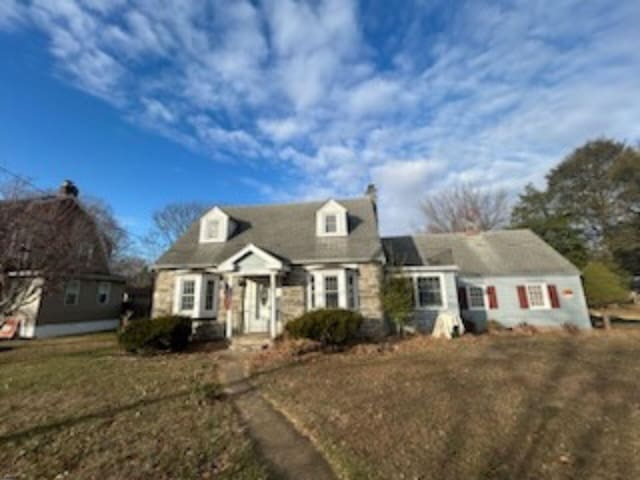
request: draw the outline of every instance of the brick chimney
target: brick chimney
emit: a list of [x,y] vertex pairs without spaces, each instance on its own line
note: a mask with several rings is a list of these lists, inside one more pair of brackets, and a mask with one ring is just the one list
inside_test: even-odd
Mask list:
[[365,194],[371,201],[372,202],[375,216],[376,222],[378,221],[377,197],[377,189],[374,183],[368,185],[366,189]]
[[58,191],[59,196],[66,197],[71,197],[78,198],[79,190],[75,184],[70,180],[65,180],[61,185]]
[[365,195],[370,198],[373,203],[377,203],[377,189],[375,185],[376,184],[369,184],[365,192]]

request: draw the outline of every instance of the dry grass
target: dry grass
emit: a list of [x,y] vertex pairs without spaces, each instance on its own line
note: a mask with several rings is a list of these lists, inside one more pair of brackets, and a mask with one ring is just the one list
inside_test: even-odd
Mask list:
[[316,438],[346,478],[417,479],[640,479],[640,331],[573,335],[569,333],[467,337],[449,342],[424,339],[381,353],[377,350],[320,356],[255,377],[269,397]]
[[264,468],[256,462],[253,449],[229,401],[215,400],[216,382],[215,353],[197,353],[140,358],[124,355],[118,351],[113,334],[27,342],[10,349],[0,343],[0,478],[55,478],[112,479],[265,478]]
[[640,321],[640,305],[630,304],[622,305],[612,306],[604,310],[600,309],[592,309],[590,314],[600,317],[605,313],[616,319],[631,321]]

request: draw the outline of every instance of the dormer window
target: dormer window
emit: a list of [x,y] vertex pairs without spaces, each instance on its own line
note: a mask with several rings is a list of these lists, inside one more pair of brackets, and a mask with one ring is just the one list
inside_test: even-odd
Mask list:
[[204,243],[225,242],[230,237],[233,230],[234,224],[233,220],[222,210],[218,207],[214,207],[201,218],[200,225],[200,243]]
[[219,237],[220,227],[220,221],[217,219],[211,219],[206,222],[206,235],[207,239],[211,240],[215,240]]
[[334,214],[329,214],[325,216],[325,230],[324,228],[325,233],[330,234],[335,234],[337,231],[337,216]]
[[346,208],[339,203],[331,199],[316,211],[316,234],[320,237],[333,237],[348,236],[348,224],[347,220],[348,216]]

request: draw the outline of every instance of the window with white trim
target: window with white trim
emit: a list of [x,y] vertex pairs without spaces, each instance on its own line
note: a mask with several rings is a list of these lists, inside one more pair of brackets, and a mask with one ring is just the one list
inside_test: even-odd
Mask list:
[[358,307],[358,298],[357,277],[357,273],[350,269],[347,273],[347,308],[351,310],[356,310]]
[[342,268],[338,269],[318,270],[310,270],[307,285],[307,306],[309,310],[320,308],[343,308],[357,310],[359,306],[358,273],[356,269]]
[[214,279],[206,279],[205,284],[204,310],[209,312],[214,310],[215,303],[216,283]]
[[324,277],[324,300],[325,308],[338,308],[340,303],[339,287],[338,282],[338,276],[332,275]]
[[348,235],[348,213],[346,208],[339,203],[333,200],[329,200],[316,211],[316,235],[320,237],[339,237]]
[[309,276],[309,308],[311,309],[315,309],[316,303],[315,275],[311,274]]
[[485,309],[485,297],[484,288],[475,286],[468,286],[467,291],[468,305],[470,309]]
[[206,235],[207,239],[211,240],[215,240],[219,238],[220,234],[220,219],[208,219],[206,222]]
[[442,291],[441,278],[440,276],[417,276],[415,279],[415,285],[417,305],[416,306],[420,308],[436,308],[444,306]]
[[189,273],[176,275],[174,294],[173,313],[188,316],[192,318],[212,318],[216,317],[217,313],[219,290],[219,276],[208,273]]
[[185,279],[181,281],[180,304],[180,311],[193,311],[195,304],[195,280],[190,280]]
[[80,288],[80,282],[76,280],[73,280],[66,283],[64,293],[64,306],[73,306],[79,304]]
[[328,234],[333,234],[337,232],[337,215],[335,214],[328,214],[324,216],[324,232]]
[[107,282],[99,282],[97,288],[97,295],[96,299],[97,303],[101,305],[105,305],[109,303],[110,299],[111,291],[111,283]]
[[534,309],[544,309],[549,308],[549,301],[547,293],[547,289],[545,284],[526,284],[526,290],[529,308]]
[[199,239],[200,243],[206,243],[225,242],[228,238],[232,231],[234,224],[231,218],[223,211],[219,207],[214,207],[202,216],[200,220],[200,226]]

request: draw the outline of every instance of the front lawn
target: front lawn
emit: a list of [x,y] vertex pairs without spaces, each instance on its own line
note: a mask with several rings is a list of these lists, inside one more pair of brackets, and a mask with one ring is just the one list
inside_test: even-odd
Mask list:
[[216,391],[216,367],[214,357],[206,352],[141,358],[122,354],[117,347],[113,333],[62,339],[0,344],[0,478],[50,478],[115,479],[266,478],[265,474],[230,402],[213,398]]
[[571,335],[567,333],[468,337],[452,341],[427,340],[419,349],[388,353],[349,353],[313,356],[308,360],[255,377],[255,383],[300,426],[313,436],[346,478],[415,479],[623,479],[640,478],[640,331]]

